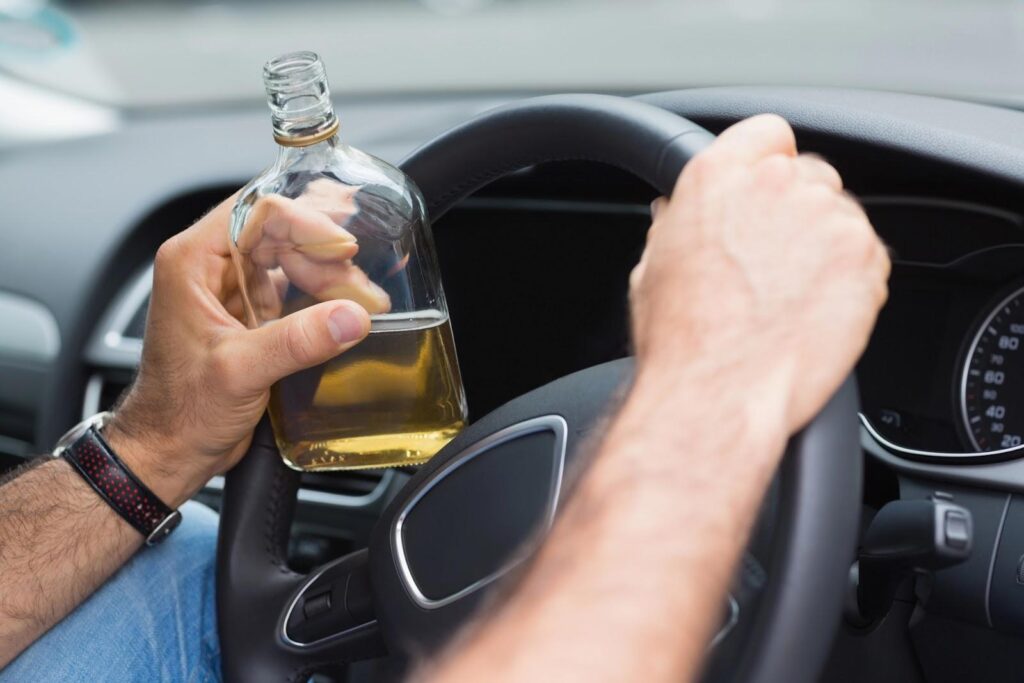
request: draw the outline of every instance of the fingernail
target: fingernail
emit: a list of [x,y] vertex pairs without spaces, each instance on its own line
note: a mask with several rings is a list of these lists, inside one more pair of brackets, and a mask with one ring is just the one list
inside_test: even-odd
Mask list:
[[658,207],[658,197],[650,203],[650,214],[652,218],[656,218]]
[[327,322],[328,328],[333,339],[339,344],[347,343],[360,339],[363,335],[363,324],[359,316],[347,307],[343,306],[334,310],[330,315]]

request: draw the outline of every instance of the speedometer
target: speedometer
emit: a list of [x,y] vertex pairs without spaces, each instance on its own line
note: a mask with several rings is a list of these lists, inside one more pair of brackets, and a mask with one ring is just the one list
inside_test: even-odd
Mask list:
[[968,349],[961,379],[961,406],[967,435],[976,450],[983,451],[1015,447],[1024,444],[1024,287],[1021,287],[999,302],[985,318],[977,330]]

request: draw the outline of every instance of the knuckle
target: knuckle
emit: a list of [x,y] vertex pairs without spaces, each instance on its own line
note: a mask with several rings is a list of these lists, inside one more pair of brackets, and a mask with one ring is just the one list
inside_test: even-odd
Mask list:
[[635,296],[637,290],[640,286],[643,275],[643,261],[636,266],[632,270],[629,277],[629,285],[630,293]]
[[828,174],[835,186],[841,189],[844,185],[842,174],[830,163],[824,160],[819,160],[825,173]]
[[840,204],[853,215],[860,217],[861,219],[870,224],[870,222],[861,204],[850,192],[843,190],[839,195]]
[[843,232],[844,236],[843,242],[846,253],[853,262],[862,266],[869,266],[879,262],[880,251],[884,251],[879,239],[871,229],[864,229],[867,224],[863,221],[850,221],[845,223]]
[[683,171],[682,178],[685,180],[696,183],[702,183],[717,173],[721,165],[718,156],[715,152],[715,148],[712,147],[698,154],[686,164]]
[[771,113],[766,113],[758,115],[759,124],[764,127],[766,133],[774,135],[780,138],[792,138],[794,135],[792,128],[786,119],[779,114]]
[[815,155],[807,154],[800,157],[803,163],[807,164],[816,169],[816,172],[832,186],[838,189],[842,187],[842,179],[838,170],[832,165],[821,157]]
[[155,257],[155,268],[158,270],[165,270],[172,266],[179,260],[181,251],[181,240],[179,236],[175,236],[163,242],[157,250]]
[[793,160],[780,154],[773,154],[759,161],[755,167],[755,180],[760,186],[774,188],[785,186],[794,179],[796,170]]
[[892,257],[888,247],[879,239],[879,261],[882,272],[883,279],[887,280],[891,274],[892,270]]
[[841,195],[831,188],[825,185],[818,183],[806,184],[802,191],[802,200],[808,209],[815,212],[833,212],[840,208],[840,203],[839,199]]
[[796,148],[795,135],[791,126],[784,118],[777,114],[769,113],[764,113],[752,117],[739,124],[749,126],[750,130],[756,133],[757,137],[775,149],[795,152]]
[[312,362],[314,347],[313,338],[303,320],[299,319],[288,325],[283,336],[284,352],[291,358],[302,365]]

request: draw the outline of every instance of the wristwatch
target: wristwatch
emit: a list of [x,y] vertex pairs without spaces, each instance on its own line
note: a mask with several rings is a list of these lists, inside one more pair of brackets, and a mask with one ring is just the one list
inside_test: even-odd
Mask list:
[[139,479],[117,455],[102,436],[101,431],[109,422],[113,415],[109,412],[102,412],[84,420],[69,430],[57,443],[52,456],[64,458],[114,511],[143,535],[147,546],[152,546],[161,542],[180,524],[181,514],[164,503]]

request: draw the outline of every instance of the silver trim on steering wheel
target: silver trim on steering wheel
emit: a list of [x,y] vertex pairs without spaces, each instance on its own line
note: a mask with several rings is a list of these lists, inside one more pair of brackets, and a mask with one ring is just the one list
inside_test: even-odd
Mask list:
[[556,469],[549,496],[548,509],[543,528],[543,534],[549,530],[554,520],[561,488],[565,458],[568,426],[565,420],[559,415],[548,415],[527,420],[503,429],[490,435],[463,451],[410,499],[400,513],[394,526],[392,538],[395,556],[399,565],[399,575],[413,601],[423,609],[437,609],[452,603],[480,589],[498,579],[526,559],[528,553],[520,550],[520,555],[495,572],[444,598],[434,599],[426,597],[417,584],[409,566],[403,541],[403,526],[408,515],[419,501],[442,480],[466,463],[493,448],[516,438],[541,431],[552,431],[555,435],[555,445]]
[[347,557],[342,557],[323,566],[314,574],[305,580],[299,589],[291,599],[288,607],[283,616],[279,625],[279,634],[283,642],[295,648],[304,649],[318,646],[341,637],[369,630],[377,625],[377,620],[373,619],[357,624],[307,643],[293,639],[288,632],[288,624],[292,614],[299,602],[305,595],[306,591],[328,570],[337,564],[348,559]]

